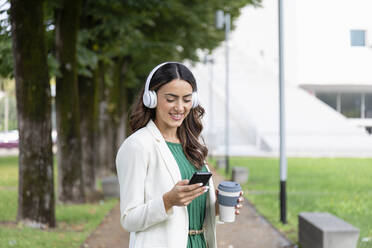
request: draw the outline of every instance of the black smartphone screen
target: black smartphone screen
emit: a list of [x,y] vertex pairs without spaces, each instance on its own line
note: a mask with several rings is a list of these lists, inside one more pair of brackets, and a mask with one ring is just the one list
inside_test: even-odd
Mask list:
[[199,183],[203,183],[203,186],[205,186],[208,182],[213,173],[209,172],[195,172],[189,182],[189,185]]

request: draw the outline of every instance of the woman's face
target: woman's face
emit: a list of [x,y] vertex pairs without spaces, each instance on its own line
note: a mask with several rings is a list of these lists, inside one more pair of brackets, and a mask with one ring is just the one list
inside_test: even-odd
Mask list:
[[172,129],[181,126],[183,121],[189,113],[192,106],[192,86],[187,82],[181,79],[175,79],[159,88],[157,92],[157,102],[155,122],[162,126],[162,128],[170,128]]

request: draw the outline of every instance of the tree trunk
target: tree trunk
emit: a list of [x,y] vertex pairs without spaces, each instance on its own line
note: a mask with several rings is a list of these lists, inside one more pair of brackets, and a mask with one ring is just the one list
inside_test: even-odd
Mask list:
[[[81,121],[80,119],[81,126],[82,158],[84,189],[86,197],[88,201],[93,201],[97,199],[98,193],[96,189],[96,165],[97,165],[96,141],[95,137],[98,130],[98,101],[99,91],[98,84],[99,68],[90,70],[93,76],[89,77],[81,75],[78,76],[79,88],[79,100]],[[83,1],[82,6],[82,12],[79,26],[80,30],[93,30],[97,21],[89,12],[85,12],[89,1]],[[97,43],[90,39],[86,41],[85,47],[94,52],[93,46]]]
[[79,96],[81,119],[80,121],[81,125],[82,155],[83,177],[84,185],[84,189],[87,199],[91,199],[96,195],[95,160],[95,151],[94,136],[97,131],[97,121],[98,123],[97,115],[98,111],[97,104],[97,72],[93,72],[94,74],[93,78],[83,77],[85,76],[79,76]]
[[122,90],[121,83],[121,70],[123,65],[123,61],[119,59],[115,60],[113,65],[110,69],[110,74],[111,82],[106,84],[107,89],[107,93],[108,108],[107,108],[109,119],[108,117],[107,130],[107,136],[109,139],[109,145],[107,148],[106,154],[109,156],[107,160],[108,161],[107,168],[109,171],[116,172],[115,161],[115,157],[117,150],[119,127],[122,115],[123,109],[126,107],[122,106],[121,91]]
[[118,128],[117,143],[117,148],[118,148],[130,132],[128,130],[128,122],[129,116],[128,114],[129,110],[128,95],[128,91],[126,81],[126,74],[130,60],[129,58],[125,58],[121,69],[120,80],[120,112],[117,114],[120,116],[120,120]]
[[127,134],[128,97],[127,88],[125,82],[125,76],[130,59],[125,57],[114,61],[114,65],[110,67],[101,63],[99,66],[99,91],[99,110],[98,119],[99,126],[96,135],[96,149],[97,163],[96,167],[98,170],[99,178],[116,172],[115,161],[116,153],[120,145],[124,140]]
[[116,172],[115,159],[119,141],[118,140],[118,136],[123,134],[118,129],[123,118],[122,113],[125,108],[122,104],[122,98],[123,94],[121,93],[122,89],[121,84],[121,70],[123,63],[119,61],[115,61],[114,65],[111,66],[100,64],[100,77],[99,116],[99,135],[97,136],[97,140],[99,159],[99,172],[100,178]]
[[[119,124],[118,127],[117,142],[116,147],[119,148],[122,143],[125,139],[127,134],[127,117],[128,119],[127,113],[128,113],[126,108],[124,111],[122,111]],[[124,99],[124,102],[126,102],[126,99]],[[126,97],[126,95],[123,96]],[[125,106],[122,107],[125,108]]]
[[53,161],[51,131],[51,101],[47,61],[44,41],[43,8],[41,0],[30,1],[12,0],[10,12],[11,19],[13,50],[15,74],[19,139],[19,174],[18,197],[18,207],[17,220],[33,226],[43,227],[46,226],[53,227],[56,225],[55,216],[55,205],[53,171]]
[[108,175],[107,166],[109,163],[108,161],[107,148],[109,145],[107,134],[107,126],[109,121],[108,119],[109,117],[107,111],[108,102],[107,99],[107,89],[105,79],[105,75],[107,67],[103,62],[100,62],[98,68],[98,131],[95,136],[96,156],[97,154],[96,163],[96,167],[95,167],[98,171],[98,177],[103,177]]
[[77,70],[77,58],[76,54],[77,36],[81,3],[79,0],[63,0],[60,8],[56,10],[56,53],[60,66],[62,76],[56,78],[56,113],[57,121],[58,143],[59,195],[59,199],[63,202],[79,203],[85,201],[82,167],[81,158],[82,159],[80,133],[80,119],[78,95]]

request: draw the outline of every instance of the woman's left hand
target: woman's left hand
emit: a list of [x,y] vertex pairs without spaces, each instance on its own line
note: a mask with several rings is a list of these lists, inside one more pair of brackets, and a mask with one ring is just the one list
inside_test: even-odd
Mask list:
[[[242,190],[240,193],[239,199],[238,197],[237,205],[235,205],[235,214],[238,215],[240,214],[240,208],[241,210],[243,206],[242,203],[244,202],[244,198],[243,196],[244,192]],[[216,203],[216,215],[219,215],[219,205],[217,200]],[[216,194],[216,198],[218,198],[218,189],[215,190]]]
[[236,211],[235,212],[236,215],[239,215],[240,214],[240,210],[243,206],[242,203],[244,202],[243,191],[240,192],[240,197],[238,199],[237,205],[235,207]]

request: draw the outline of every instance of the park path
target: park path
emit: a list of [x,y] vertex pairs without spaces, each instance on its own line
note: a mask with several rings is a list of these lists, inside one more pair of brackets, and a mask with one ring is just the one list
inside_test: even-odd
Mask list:
[[[234,223],[217,224],[217,240],[219,248],[292,248],[296,247],[281,234],[264,218],[257,212],[253,205],[248,202],[249,195],[245,195],[244,207]],[[129,238],[129,233],[124,230],[120,224],[120,208],[118,203],[107,215],[98,227],[87,239],[82,245],[81,248],[128,248]],[[218,185],[223,179],[216,171],[212,171],[215,185]]]

